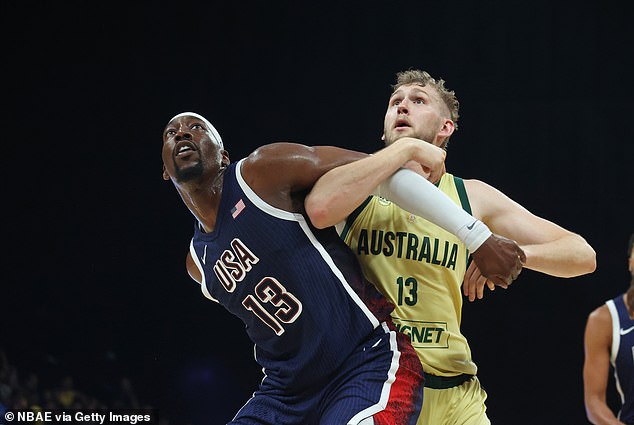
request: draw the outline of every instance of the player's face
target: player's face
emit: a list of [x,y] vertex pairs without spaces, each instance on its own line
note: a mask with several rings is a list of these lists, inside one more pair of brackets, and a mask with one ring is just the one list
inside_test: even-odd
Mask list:
[[631,255],[630,253],[629,262],[629,269],[633,278],[634,278],[634,250],[633,248]]
[[175,118],[166,126],[163,135],[162,157],[165,171],[170,177],[181,183],[199,178],[208,170],[215,174],[222,163],[222,150],[211,137],[209,132],[204,122],[196,117],[186,115]]
[[432,86],[423,86],[416,84],[400,86],[390,97],[384,121],[384,129],[385,143],[388,145],[403,137],[413,137],[421,139],[439,146],[442,140],[439,140],[439,133],[443,130],[446,120],[442,115],[443,104],[437,91]]

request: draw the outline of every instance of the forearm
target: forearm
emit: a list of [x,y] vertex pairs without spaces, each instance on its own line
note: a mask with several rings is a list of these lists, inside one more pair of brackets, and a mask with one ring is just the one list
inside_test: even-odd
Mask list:
[[539,244],[534,244],[520,245],[527,257],[524,267],[540,272],[559,277],[573,277],[593,272],[596,267],[596,259],[595,253],[591,246],[580,236],[572,233],[553,241]]
[[305,200],[306,211],[314,226],[321,228],[335,225],[343,220],[355,210],[370,194],[374,193],[392,201],[404,209],[436,224],[459,237],[471,251],[475,250],[492,234],[487,226],[467,213],[431,183],[421,176],[408,169],[399,168],[406,162],[412,160],[419,162],[424,160],[426,154],[434,154],[435,147],[417,139],[403,138],[372,156],[332,169],[318,180]]
[[592,424],[597,425],[624,425],[624,423],[617,419],[615,415],[607,405],[603,399],[603,401],[597,398],[598,399],[586,400],[586,411],[588,419]]
[[466,212],[435,186],[421,176],[408,169],[400,169],[381,184],[377,190],[379,195],[392,201],[407,211],[426,219],[459,237],[461,241],[465,243],[470,251],[476,250],[492,233],[487,226]]
[[391,175],[410,159],[412,145],[404,141],[395,143],[370,156],[333,169],[322,176],[315,184],[305,200],[306,210],[313,224],[317,227],[322,228],[334,225],[342,221],[351,213],[369,196],[373,193],[379,184]]

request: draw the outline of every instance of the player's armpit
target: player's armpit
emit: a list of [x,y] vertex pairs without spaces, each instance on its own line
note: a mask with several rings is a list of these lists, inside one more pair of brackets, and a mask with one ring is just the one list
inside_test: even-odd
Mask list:
[[186,268],[189,275],[193,280],[200,284],[202,283],[202,276],[200,271],[193,259],[190,252],[188,252],[186,258]]

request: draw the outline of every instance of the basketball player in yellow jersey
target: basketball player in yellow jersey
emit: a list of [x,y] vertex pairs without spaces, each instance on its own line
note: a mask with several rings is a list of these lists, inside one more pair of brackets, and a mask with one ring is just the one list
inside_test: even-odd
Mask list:
[[[361,261],[364,272],[396,306],[393,316],[401,332],[409,335],[423,365],[426,377],[423,406],[418,425],[490,424],[485,405],[486,395],[476,376],[477,370],[467,341],[460,331],[463,292],[471,300],[482,297],[485,285],[493,289],[492,283],[483,278],[473,262],[467,267],[469,252],[455,236],[377,196],[365,197],[375,189],[368,186],[365,177],[377,172],[353,162],[330,171],[317,182],[309,196],[316,202],[322,203],[329,216],[321,225],[339,224],[342,236]],[[452,200],[487,225],[494,232],[516,241],[527,255],[524,267],[554,276],[571,277],[593,272],[596,266],[594,251],[582,237],[533,214],[491,186],[478,180],[467,180],[445,173],[437,184]],[[446,90],[443,80],[436,80],[423,70],[409,70],[398,74],[384,120],[384,142],[389,145],[405,136],[420,138],[443,150],[456,127],[459,103],[453,91]],[[425,170],[416,164],[411,165],[424,174]]]

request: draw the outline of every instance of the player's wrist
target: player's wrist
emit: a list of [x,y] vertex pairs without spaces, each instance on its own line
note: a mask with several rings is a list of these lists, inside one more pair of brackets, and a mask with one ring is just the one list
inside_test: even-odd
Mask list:
[[414,161],[420,164],[424,164],[426,166],[430,166],[429,159],[433,152],[430,152],[428,144],[420,140],[415,138],[407,137],[407,146],[408,148],[406,161]]
[[491,230],[482,222],[474,218],[470,224],[463,225],[458,231],[457,235],[466,246],[469,251],[472,252],[476,251],[492,234]]

